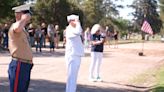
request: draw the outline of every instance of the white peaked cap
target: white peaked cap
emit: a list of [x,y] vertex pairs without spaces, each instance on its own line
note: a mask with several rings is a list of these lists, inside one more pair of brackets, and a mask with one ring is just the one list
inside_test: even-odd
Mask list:
[[25,5],[16,6],[18,7],[13,7],[12,10],[14,10],[16,12],[20,12],[29,10],[30,12],[30,7],[32,7],[32,5],[30,4],[23,4]]
[[94,24],[91,30],[91,34],[95,34],[97,31],[101,29],[101,28],[100,24]]
[[77,15],[71,15],[67,16],[67,21],[69,22],[71,20],[75,20],[75,19],[79,20],[79,16]]

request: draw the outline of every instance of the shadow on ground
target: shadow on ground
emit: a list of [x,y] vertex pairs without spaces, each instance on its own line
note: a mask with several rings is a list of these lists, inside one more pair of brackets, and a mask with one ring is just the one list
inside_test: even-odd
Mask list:
[[53,52],[47,51],[44,51],[40,52],[33,52],[34,57],[62,57],[66,54],[65,53],[64,51],[58,51],[60,52],[57,51]]
[[[114,57],[111,53],[103,53],[103,57],[105,58]],[[88,52],[84,54],[86,55],[83,57],[91,57],[90,51],[88,54]]]
[[[65,83],[55,82],[50,81],[46,80],[31,80],[31,85],[30,83],[29,91],[27,92],[65,92]],[[112,88],[114,87],[105,88],[93,86],[83,85],[78,85],[77,92],[139,92],[141,91],[131,90],[119,88]],[[9,92],[9,83],[7,78],[0,78],[0,92]],[[157,92],[156,90],[155,92]]]
[[[34,58],[35,57],[64,57],[65,55],[65,51],[53,51],[55,52],[45,51],[45,50],[41,52],[37,52],[33,51]],[[0,51],[0,53],[4,54],[2,55],[5,56],[10,56],[10,55],[9,51]],[[103,57],[112,57],[112,55],[109,55],[105,53],[103,53]],[[90,51],[89,53],[85,53],[85,57],[90,57]]]
[[3,47],[0,43],[0,52],[3,51],[8,51],[8,49]]

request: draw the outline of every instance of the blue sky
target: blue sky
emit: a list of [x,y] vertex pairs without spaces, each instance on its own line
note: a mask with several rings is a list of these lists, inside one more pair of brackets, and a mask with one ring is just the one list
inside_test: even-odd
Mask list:
[[119,5],[123,5],[125,7],[122,9],[118,9],[120,13],[120,17],[123,17],[125,19],[130,19],[130,20],[134,17],[128,14],[134,11],[133,10],[133,9],[127,7],[127,5],[131,5],[133,1],[134,0],[121,0],[123,1],[119,0],[117,1],[113,0],[114,3]]

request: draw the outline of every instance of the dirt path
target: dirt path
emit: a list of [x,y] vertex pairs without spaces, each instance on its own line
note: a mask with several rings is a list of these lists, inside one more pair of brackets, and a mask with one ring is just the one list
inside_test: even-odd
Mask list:
[[[90,62],[90,54],[86,52],[86,56],[82,58],[81,66],[80,68],[78,80],[78,92],[141,92],[151,86],[151,85],[144,86],[138,87],[140,86],[130,85],[128,81],[149,69],[153,68],[156,65],[163,61],[164,57],[164,43],[145,43],[144,46],[144,52],[145,56],[138,56],[138,52],[141,51],[142,44],[140,43],[132,43],[134,44],[129,44],[119,45],[119,48],[117,49],[105,47],[105,49],[103,61],[101,67],[101,77],[103,78],[103,82],[101,83],[97,82],[93,83],[88,81],[88,73]],[[59,49],[55,51],[57,52],[51,53],[50,53],[46,48],[42,54],[34,52],[34,63],[35,65],[32,71],[32,74],[31,79],[32,79],[30,87],[29,92],[64,92],[65,88],[66,74],[66,70],[64,58],[64,49]],[[9,84],[7,78],[7,70],[10,59],[10,55],[6,52],[7,53],[0,53],[0,92],[8,92],[8,86]]]

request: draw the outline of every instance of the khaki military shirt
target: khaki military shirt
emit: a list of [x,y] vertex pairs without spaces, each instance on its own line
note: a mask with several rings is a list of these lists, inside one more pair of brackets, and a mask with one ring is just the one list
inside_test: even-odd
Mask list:
[[[28,64],[30,60],[31,61],[32,61],[33,55],[32,56],[32,51],[28,41],[28,33],[24,30],[20,31],[22,32],[17,32],[17,34],[14,30],[14,22],[9,31],[9,50],[12,56],[12,57],[22,59],[22,62],[27,62]],[[32,62],[30,62],[31,64]]]

